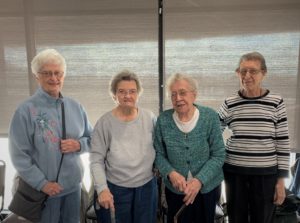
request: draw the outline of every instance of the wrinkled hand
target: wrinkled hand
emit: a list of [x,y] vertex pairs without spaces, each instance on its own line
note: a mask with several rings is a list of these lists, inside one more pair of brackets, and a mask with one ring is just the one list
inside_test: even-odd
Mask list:
[[48,182],[43,186],[42,190],[43,192],[50,196],[54,196],[60,193],[63,189],[57,182]]
[[274,200],[274,204],[279,205],[281,205],[284,201],[286,196],[285,189],[284,180],[283,178],[279,178],[277,181],[275,188]]
[[105,208],[106,209],[111,209],[113,211],[115,210],[113,196],[110,191],[109,189],[105,189],[101,192],[100,193],[98,197],[98,202],[100,205],[101,206]]
[[68,139],[64,140],[61,140],[61,152],[64,153],[69,153],[76,152],[80,150],[80,144],[78,140],[72,139]]
[[202,187],[202,183],[197,179],[195,178],[193,178],[187,182],[187,185],[185,191],[184,189],[185,196],[183,200],[183,203],[184,201],[186,205],[192,204],[194,202],[195,198]]
[[184,191],[186,188],[187,183],[185,177],[178,173],[179,172],[173,171],[168,175],[169,177],[169,179],[173,187],[177,190],[181,192],[185,192]]

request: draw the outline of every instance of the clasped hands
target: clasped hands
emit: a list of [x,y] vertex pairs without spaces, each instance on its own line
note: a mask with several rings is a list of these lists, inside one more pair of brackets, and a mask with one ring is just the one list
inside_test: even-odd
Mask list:
[[56,182],[48,182],[43,186],[42,190],[43,192],[50,196],[54,196],[60,193],[63,189],[61,185]]
[[172,171],[168,176],[171,183],[174,188],[179,191],[184,193],[185,195],[183,201],[186,205],[193,204],[195,198],[202,187],[202,183],[196,178],[191,178],[190,180],[186,180],[184,176],[175,171]]

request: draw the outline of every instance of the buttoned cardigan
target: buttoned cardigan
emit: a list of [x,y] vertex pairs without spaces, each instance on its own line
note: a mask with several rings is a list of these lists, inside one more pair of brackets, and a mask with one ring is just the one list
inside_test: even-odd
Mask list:
[[155,136],[154,143],[156,154],[155,164],[163,178],[166,187],[175,193],[181,194],[173,188],[167,176],[170,172],[174,170],[178,172],[186,178],[190,170],[194,177],[200,180],[203,185],[200,191],[202,193],[208,193],[220,184],[223,179],[223,173],[222,168],[225,157],[225,150],[222,136],[220,128],[220,124],[218,114],[213,109],[203,106],[195,105],[198,110],[199,108],[200,115],[196,125],[193,130],[188,133],[182,132],[177,126],[172,116],[174,109],[170,109],[163,112],[158,118],[155,130]]

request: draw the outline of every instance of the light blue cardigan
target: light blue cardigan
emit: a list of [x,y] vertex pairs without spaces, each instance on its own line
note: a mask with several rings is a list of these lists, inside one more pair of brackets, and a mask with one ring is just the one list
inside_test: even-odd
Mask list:
[[9,150],[12,162],[18,173],[25,181],[37,190],[41,190],[48,181],[55,181],[61,157],[60,142],[62,133],[61,106],[62,101],[64,102],[65,112],[66,137],[79,140],[81,148],[80,152],[65,154],[59,177],[58,182],[64,189],[58,196],[62,196],[69,193],[77,189],[83,176],[83,169],[79,155],[90,150],[90,137],[92,128],[88,120],[86,112],[80,104],[72,99],[67,97],[56,99],[47,94],[42,88],[38,88],[34,95],[21,104],[17,109],[12,119],[9,132]]
[[164,180],[166,187],[175,193],[179,194],[179,192],[174,189],[167,177],[170,172],[174,170],[178,172],[187,178],[188,172],[190,170],[193,176],[201,181],[203,185],[200,193],[208,193],[220,184],[223,179],[223,173],[222,168],[225,157],[225,150],[221,132],[218,114],[210,108],[202,106],[195,105],[200,113],[199,119],[195,127],[191,132],[187,133],[180,131],[173,119],[172,115],[175,109],[166,110],[158,118],[155,130],[155,137],[154,144],[156,151],[155,165],[159,170]]

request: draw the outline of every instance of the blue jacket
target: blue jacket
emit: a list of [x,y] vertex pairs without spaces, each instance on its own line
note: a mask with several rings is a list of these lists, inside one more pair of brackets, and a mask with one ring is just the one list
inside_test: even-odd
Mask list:
[[66,138],[70,138],[79,140],[81,147],[81,152],[65,154],[59,177],[58,182],[63,188],[63,192],[58,195],[59,196],[69,193],[77,189],[81,181],[83,174],[83,168],[81,163],[80,154],[90,150],[90,136],[92,128],[88,120],[87,115],[83,108],[78,102],[66,97],[55,99],[39,88],[34,95],[20,105],[15,112],[10,125],[9,136],[9,149],[12,162],[18,173],[25,181],[38,190],[41,190],[48,181],[55,181],[61,157],[60,142],[62,136],[61,103],[63,100],[65,110]]
[[164,179],[164,183],[169,189],[175,193],[180,193],[174,189],[167,177],[170,172],[174,170],[187,178],[188,173],[190,169],[193,176],[201,181],[203,185],[200,193],[208,193],[221,183],[223,179],[223,173],[222,168],[225,157],[225,150],[222,136],[220,128],[219,118],[216,112],[207,107],[196,105],[200,113],[199,119],[194,129],[190,133],[185,133],[179,130],[172,116],[174,109],[171,109],[164,112],[159,116],[156,124],[154,145],[156,150],[156,158],[155,163],[161,174]]

